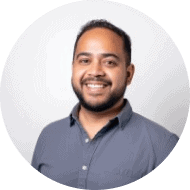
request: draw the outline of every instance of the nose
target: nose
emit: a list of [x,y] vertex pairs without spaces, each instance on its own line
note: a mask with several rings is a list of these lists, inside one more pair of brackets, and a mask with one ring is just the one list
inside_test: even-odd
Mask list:
[[90,76],[97,77],[101,76],[105,76],[105,73],[100,62],[98,60],[94,60],[90,65],[88,72],[89,77]]

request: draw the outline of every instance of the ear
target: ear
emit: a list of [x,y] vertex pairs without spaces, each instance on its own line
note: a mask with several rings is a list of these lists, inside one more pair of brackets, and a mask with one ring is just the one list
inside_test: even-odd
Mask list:
[[135,72],[135,68],[134,64],[131,63],[127,68],[127,86],[130,85],[133,78],[134,72]]

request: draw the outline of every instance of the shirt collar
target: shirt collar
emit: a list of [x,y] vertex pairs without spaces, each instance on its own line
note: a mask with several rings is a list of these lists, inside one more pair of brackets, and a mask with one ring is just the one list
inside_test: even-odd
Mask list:
[[[124,106],[120,113],[117,116],[110,120],[110,122],[112,122],[116,120],[120,121],[119,122],[119,126],[121,127],[122,130],[126,125],[128,121],[129,121],[131,117],[133,112],[132,109],[132,108],[128,100],[126,99],[124,99]],[[79,120],[78,119],[78,114],[80,107],[80,103],[77,103],[74,107],[72,111],[71,110],[70,119],[70,126],[72,127],[74,125],[75,121]]]
[[130,119],[132,115],[133,111],[132,112],[132,108],[128,100],[126,99],[124,99],[124,106],[120,113],[115,117],[118,118],[119,122],[119,126],[121,127],[122,130],[124,128]]
[[77,119],[78,121],[78,114],[80,106],[80,103],[77,103],[72,110],[69,116],[70,118],[70,126],[72,127],[74,124]]

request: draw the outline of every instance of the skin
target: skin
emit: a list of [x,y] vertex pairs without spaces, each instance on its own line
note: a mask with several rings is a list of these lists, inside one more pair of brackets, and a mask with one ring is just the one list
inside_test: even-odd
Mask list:
[[[73,62],[72,69],[72,83],[73,87],[79,91],[82,95],[84,99],[88,104],[92,106],[101,105],[105,103],[110,97],[117,93],[122,91],[124,92],[126,87],[130,84],[134,74],[134,64],[126,65],[127,59],[126,53],[123,48],[123,42],[122,38],[112,31],[107,29],[101,28],[94,28],[84,33],[79,40],[76,49]],[[92,139],[99,130],[106,125],[109,120],[113,118],[121,111],[123,104],[123,93],[122,95],[113,106],[103,111],[99,112],[96,112],[86,109],[82,104],[79,113],[79,120],[83,127],[86,131],[90,138]],[[101,85],[96,88],[90,87],[94,85]]]

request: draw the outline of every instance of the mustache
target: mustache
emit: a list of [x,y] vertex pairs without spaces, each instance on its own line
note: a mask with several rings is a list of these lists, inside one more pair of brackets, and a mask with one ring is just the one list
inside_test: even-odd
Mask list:
[[111,81],[110,81],[106,79],[95,77],[88,77],[90,78],[86,78],[81,81],[81,84],[84,84],[88,82],[95,81],[102,82],[108,85],[111,85],[112,84]]

